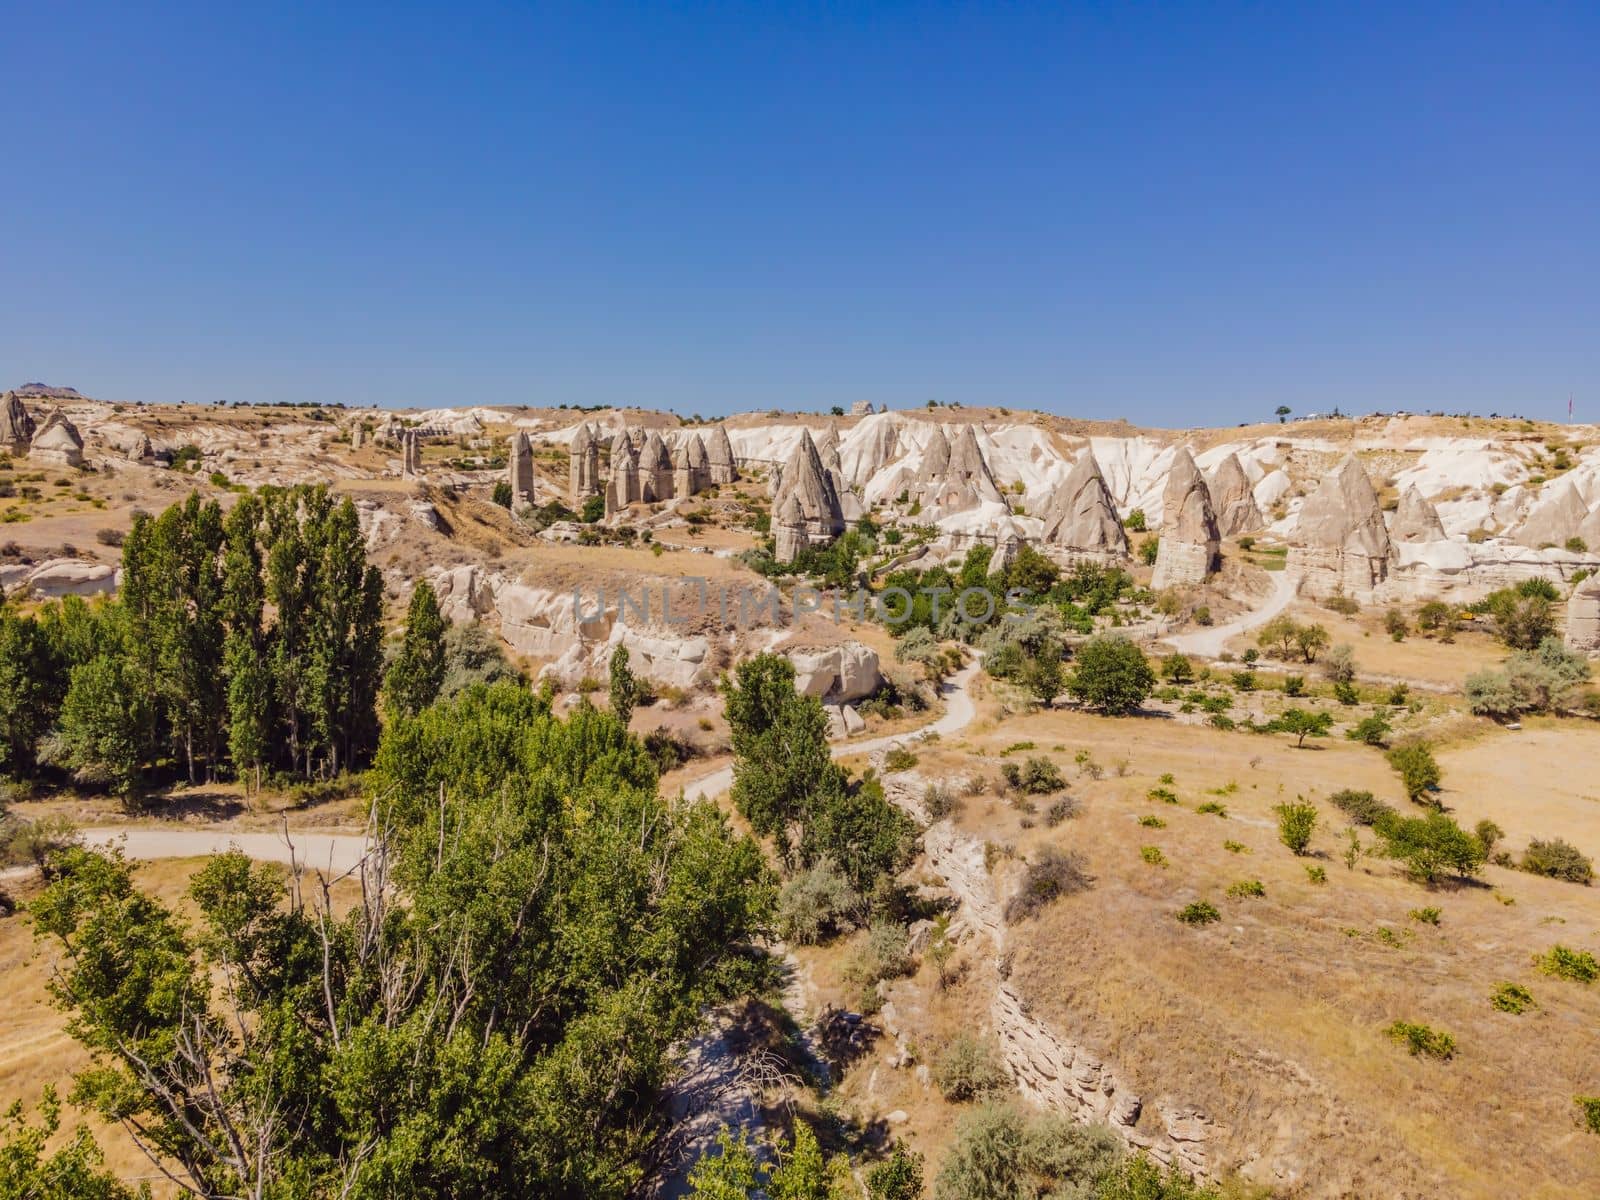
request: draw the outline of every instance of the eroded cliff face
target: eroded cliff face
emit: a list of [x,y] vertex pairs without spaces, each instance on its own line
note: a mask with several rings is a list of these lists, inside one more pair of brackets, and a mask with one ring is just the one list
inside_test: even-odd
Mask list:
[[[984,845],[945,819],[934,823],[923,833],[923,852],[928,868],[942,879],[959,904],[951,923],[952,935],[993,951],[994,978],[988,1019],[1020,1094],[1030,1102],[1085,1122],[1103,1122],[1131,1146],[1145,1151],[1162,1164],[1174,1164],[1202,1179],[1215,1169],[1207,1148],[1215,1133],[1214,1122],[1197,1106],[1165,1095],[1147,1096],[1106,1057],[1072,1036],[1072,1031],[1051,1026],[1031,1013],[1026,999],[1005,976],[1006,927],[1003,900],[985,861]],[[929,782],[912,772],[884,776],[886,793],[891,801],[921,821],[927,819],[919,799]],[[902,1040],[915,1040],[915,1030],[890,1030]],[[872,756],[879,771],[883,769],[883,755]]]

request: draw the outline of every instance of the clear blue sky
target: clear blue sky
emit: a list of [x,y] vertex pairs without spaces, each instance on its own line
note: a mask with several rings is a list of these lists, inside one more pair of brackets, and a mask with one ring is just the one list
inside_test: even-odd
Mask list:
[[704,413],[939,398],[1187,426],[1258,418],[1274,409],[1470,408],[1563,418],[1571,391],[1579,419],[1600,419],[1600,4],[774,5],[47,4],[0,0],[0,387],[35,378],[117,400],[630,403]]

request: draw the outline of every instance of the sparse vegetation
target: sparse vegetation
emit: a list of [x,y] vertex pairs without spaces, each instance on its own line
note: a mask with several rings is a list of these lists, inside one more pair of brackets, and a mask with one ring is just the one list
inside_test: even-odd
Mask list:
[[1397,1020],[1385,1029],[1385,1034],[1391,1039],[1406,1047],[1412,1055],[1426,1057],[1441,1061],[1448,1061],[1454,1056],[1456,1048],[1455,1040],[1450,1034],[1436,1030],[1426,1025]]

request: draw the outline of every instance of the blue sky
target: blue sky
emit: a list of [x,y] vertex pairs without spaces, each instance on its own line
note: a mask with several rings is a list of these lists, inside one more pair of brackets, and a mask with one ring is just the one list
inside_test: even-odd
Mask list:
[[1258,419],[1272,410],[1438,408],[1564,416],[1571,392],[1579,419],[1600,420],[1600,5],[1566,5],[719,5],[57,5],[0,0],[0,387],[35,378],[115,399],[638,404],[707,414],[768,407],[817,409],[862,398],[903,408],[934,398],[1182,426]]

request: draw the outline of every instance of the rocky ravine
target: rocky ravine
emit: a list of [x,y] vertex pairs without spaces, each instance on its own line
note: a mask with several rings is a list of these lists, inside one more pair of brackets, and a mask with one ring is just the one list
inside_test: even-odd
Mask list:
[[[1162,1164],[1174,1164],[1202,1179],[1215,1169],[1206,1145],[1218,1130],[1209,1117],[1195,1106],[1161,1095],[1147,1102],[1104,1056],[1050,1028],[1029,1012],[1027,1001],[1004,977],[1006,930],[1002,902],[986,865],[983,845],[945,819],[928,826],[923,838],[924,854],[931,869],[943,878],[960,905],[951,926],[962,940],[968,935],[993,948],[997,983],[990,1007],[991,1026],[1021,1094],[1031,1102],[1086,1122],[1104,1122],[1130,1146],[1142,1149]],[[884,776],[888,798],[921,822],[926,820],[920,800],[928,781],[912,772]],[[891,1006],[885,1005],[886,1024],[896,1021]],[[901,1030],[890,1029],[890,1033],[904,1041]],[[874,763],[882,773],[881,755]]]

